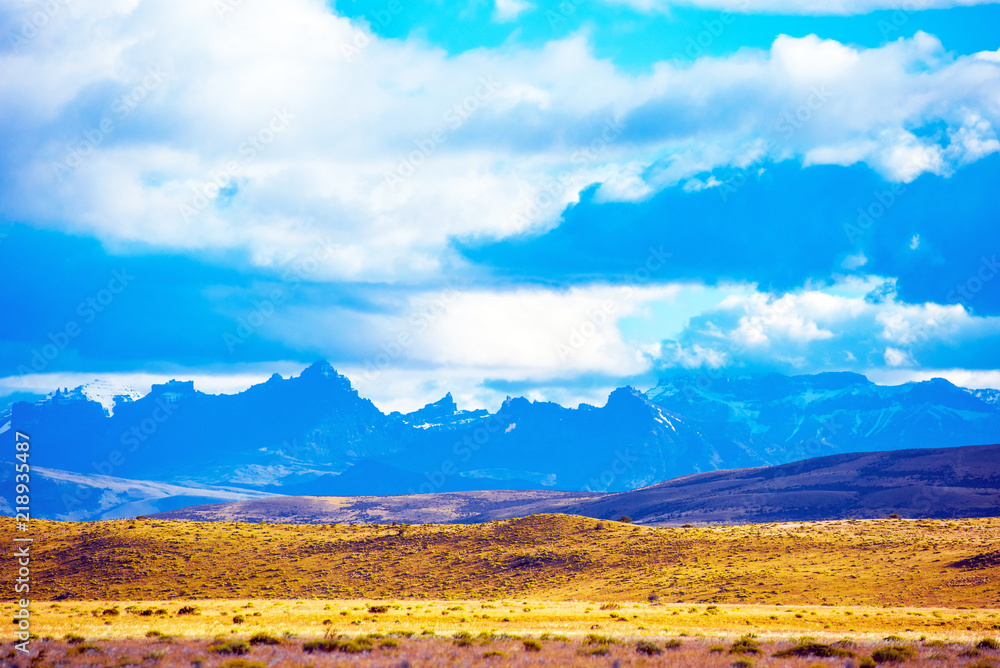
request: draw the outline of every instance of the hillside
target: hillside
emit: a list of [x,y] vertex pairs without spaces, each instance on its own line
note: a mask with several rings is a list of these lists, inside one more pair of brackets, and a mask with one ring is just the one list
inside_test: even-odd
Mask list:
[[398,522],[410,524],[447,523],[484,515],[525,516],[540,512],[550,512],[604,495],[573,492],[563,492],[544,490],[489,490],[435,494],[391,496],[324,497],[279,497],[222,503],[199,504],[152,515],[155,519],[203,521],[305,523],[314,524],[337,523],[383,523]]
[[[645,601],[652,595],[666,601],[687,602],[998,607],[1000,520],[885,520],[776,524],[710,528],[654,528],[561,515],[537,515],[526,518],[473,525],[315,525],[207,523],[148,520],[78,523],[32,522],[32,600],[98,600],[379,598],[483,599],[518,598]],[[12,568],[14,522],[6,518],[0,525],[3,568]]]
[[620,494],[588,494],[547,491],[484,491],[392,496],[324,497],[281,497],[191,506],[154,516],[169,519],[326,523],[339,522],[477,522],[518,517],[539,513],[566,513],[613,520],[627,515],[635,523],[651,525],[730,524],[859,518],[884,518],[895,513],[907,518],[956,518],[1000,515],[1000,445],[836,455],[778,466],[697,473]]

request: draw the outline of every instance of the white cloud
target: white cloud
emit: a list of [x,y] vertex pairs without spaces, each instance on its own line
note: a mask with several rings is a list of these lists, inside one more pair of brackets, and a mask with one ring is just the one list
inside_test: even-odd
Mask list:
[[911,238],[909,245],[910,250],[917,250],[920,245],[920,234],[914,234]]
[[[797,155],[808,164],[865,162],[889,177],[906,182],[926,172],[948,175],[957,167],[1000,149],[993,131],[999,121],[1000,64],[985,55],[950,58],[936,39],[922,33],[877,49],[859,49],[827,39],[779,37],[769,50],[744,50],[726,58],[703,58],[687,67],[659,62],[647,73],[631,75],[594,56],[583,34],[530,49],[510,46],[451,55],[420,40],[383,40],[338,15],[320,0],[241,4],[223,17],[201,0],[138,0],[113,4],[80,0],[19,51],[0,55],[0,139],[11,148],[0,161],[5,184],[0,191],[1,213],[8,218],[95,235],[110,245],[141,244],[189,252],[236,251],[258,266],[271,266],[310,253],[320,239],[329,247],[316,278],[414,283],[464,267],[450,249],[451,239],[498,238],[552,227],[585,187],[597,183],[597,201],[636,201],[677,183],[715,187],[717,166],[744,167]],[[946,149],[905,129],[944,120],[952,140]],[[150,67],[170,74],[145,89],[126,115],[115,104],[147,79]],[[66,145],[87,151],[74,168],[55,175],[52,164],[76,159]],[[180,206],[200,207],[196,189],[212,194],[197,215],[182,216]],[[278,133],[271,128],[277,109],[288,121]],[[803,324],[802,336],[823,335]],[[229,186],[220,197],[212,179]],[[101,131],[102,116],[113,124]]]
[[99,379],[116,385],[133,387],[143,395],[149,392],[153,384],[160,384],[172,379],[183,381],[193,380],[195,389],[206,394],[231,394],[240,392],[255,384],[266,381],[273,373],[279,373],[286,377],[299,374],[305,366],[301,362],[276,361],[241,365],[218,365],[213,367],[203,368],[173,366],[153,371],[122,372],[118,371],[64,372],[25,374],[0,378],[0,397],[17,392],[27,392],[44,395],[63,388],[72,389]]
[[914,363],[906,351],[891,347],[886,347],[884,354],[885,364],[890,367],[913,366]]
[[853,270],[861,267],[867,264],[868,259],[862,250],[857,253],[846,257],[841,264],[842,267],[849,270]]
[[495,20],[503,22],[511,21],[517,18],[521,13],[534,7],[533,4],[524,0],[496,0],[494,16]]
[[910,12],[917,10],[932,9],[989,4],[994,4],[997,0],[923,0],[917,4],[911,0],[607,0],[613,4],[625,4],[643,11],[666,11],[673,5],[684,5],[707,9],[716,9],[730,12],[749,13],[799,15],[853,15],[866,14],[877,10],[894,9]]

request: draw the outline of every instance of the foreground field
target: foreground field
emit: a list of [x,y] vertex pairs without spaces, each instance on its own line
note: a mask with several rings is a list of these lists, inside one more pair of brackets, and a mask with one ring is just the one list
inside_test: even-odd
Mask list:
[[[475,525],[299,525],[212,523],[148,520],[79,523],[32,521],[32,599],[37,600],[339,599],[517,599],[713,603],[1000,608],[1000,521],[996,518],[957,520],[867,520],[697,528],[653,528],[565,515],[538,515]],[[9,518],[0,525],[1,544],[11,546],[15,527]],[[5,547],[4,566],[8,573],[13,551]]]
[[79,636],[36,642],[31,657],[17,656],[13,649],[6,656],[6,666],[58,665],[253,668],[305,666],[399,667],[430,666],[613,666],[701,666],[733,668],[767,667],[818,668],[829,666],[900,666],[933,665],[939,668],[994,667],[1000,655],[997,642],[987,638],[974,643],[952,643],[937,641],[913,643],[892,639],[877,643],[858,643],[848,640],[826,643],[807,638],[772,642],[748,636],[735,639],[693,638],[630,641],[594,634],[578,640],[551,635],[533,638],[486,634],[475,636],[462,634],[451,638],[413,638],[399,633],[392,635],[372,635],[305,641],[260,633],[245,640],[226,638],[204,641],[177,639],[159,635],[144,641],[89,641]]
[[[536,599],[423,601],[405,600],[285,600],[120,601],[61,601],[35,605],[32,631],[42,637],[63,638],[70,633],[94,640],[140,639],[164,634],[184,638],[247,637],[260,632],[310,639],[330,635],[406,634],[416,636],[488,633],[538,637],[546,632],[580,639],[592,633],[633,640],[672,637],[735,637],[750,632],[766,640],[806,635],[830,641],[845,639],[875,643],[890,634],[908,642],[926,638],[955,642],[969,642],[985,636],[1000,635],[1000,611],[993,609],[941,609],[809,606],[683,604],[632,602],[551,601]],[[4,613],[14,613],[13,604],[4,604]]]

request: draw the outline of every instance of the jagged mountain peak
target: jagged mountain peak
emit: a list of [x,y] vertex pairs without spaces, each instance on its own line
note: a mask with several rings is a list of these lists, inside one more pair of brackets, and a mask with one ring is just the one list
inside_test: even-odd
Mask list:
[[351,391],[353,390],[350,380],[345,376],[341,374],[328,362],[323,360],[318,360],[302,371],[298,378],[306,381],[329,383],[344,390]]
[[71,389],[65,388],[56,390],[45,397],[44,401],[91,401],[101,405],[105,415],[112,416],[116,405],[135,401],[143,396],[139,391],[130,385],[116,384],[106,380],[97,379]]

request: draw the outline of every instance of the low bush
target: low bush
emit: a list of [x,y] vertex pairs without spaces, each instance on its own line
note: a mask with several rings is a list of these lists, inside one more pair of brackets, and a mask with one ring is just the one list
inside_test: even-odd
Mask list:
[[872,652],[871,659],[878,664],[897,662],[901,662],[913,659],[916,654],[912,648],[904,646],[892,646],[890,647],[880,648]]
[[250,652],[250,646],[246,641],[240,640],[225,640],[215,642],[208,647],[208,651],[217,654],[229,654],[242,655]]
[[734,642],[728,650],[730,654],[739,654],[743,655],[750,654],[760,654],[761,650],[758,644],[751,635],[746,635]]
[[316,651],[329,653],[333,652],[356,653],[368,652],[372,650],[372,643],[370,639],[364,636],[360,636],[353,640],[349,640],[330,638],[319,639],[307,642],[303,644],[303,650],[308,653],[316,652]]
[[654,642],[648,641],[639,641],[636,647],[636,651],[639,653],[649,655],[657,655],[663,653],[663,649]]
[[527,638],[522,641],[523,646],[526,651],[533,652],[540,652],[543,647],[542,643],[538,640],[531,638]]
[[259,631],[252,634],[249,639],[249,645],[278,645],[283,643],[283,639],[272,635],[264,631]]
[[852,657],[857,655],[854,652],[829,645],[815,642],[804,642],[791,647],[774,653],[773,656],[779,658],[802,657],[812,656],[824,658],[835,657]]

